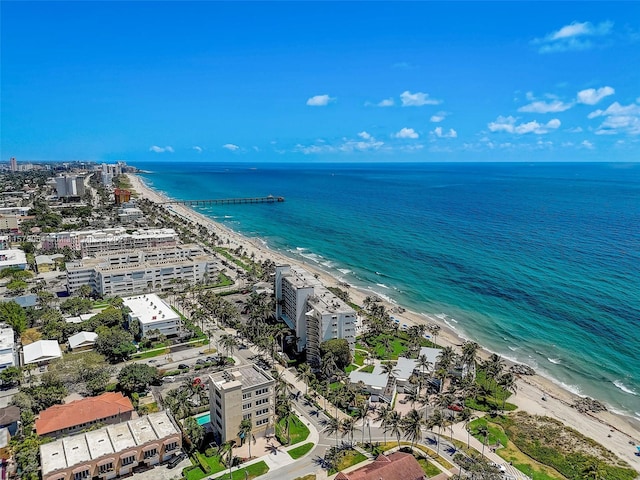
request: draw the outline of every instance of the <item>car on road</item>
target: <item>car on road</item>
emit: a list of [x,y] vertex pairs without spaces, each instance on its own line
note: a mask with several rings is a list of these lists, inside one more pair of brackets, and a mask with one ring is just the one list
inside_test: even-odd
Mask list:
[[454,411],[459,412],[463,411],[463,406],[459,404],[452,404],[447,407],[450,410]]
[[188,370],[191,368],[188,365],[184,364],[179,364],[178,367],[179,370]]
[[163,377],[163,382],[168,382],[168,383],[176,381],[175,380],[175,376],[165,376],[167,377]]

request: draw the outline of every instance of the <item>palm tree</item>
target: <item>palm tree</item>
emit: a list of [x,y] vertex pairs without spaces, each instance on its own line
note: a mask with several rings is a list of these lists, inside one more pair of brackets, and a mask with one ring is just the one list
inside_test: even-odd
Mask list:
[[220,345],[224,348],[226,353],[228,357],[232,355],[237,347],[238,347],[238,343],[234,336],[229,334],[225,334],[220,337]]
[[350,440],[350,446],[353,447],[353,436],[356,429],[355,425],[356,419],[352,417],[347,418],[343,419],[340,425],[340,429],[343,437],[348,435]]
[[483,424],[484,425],[479,425],[478,428],[477,433],[481,436],[483,437],[482,455],[484,458],[484,451],[486,443],[488,438],[489,432],[487,426]]
[[421,439],[421,428],[423,424],[422,418],[418,412],[414,409],[411,409],[402,419],[402,423],[401,427],[403,431],[405,438],[411,441],[412,448],[414,447],[416,442]]
[[423,380],[424,382],[425,371],[429,371],[433,366],[432,362],[429,361],[426,355],[423,354],[418,356],[416,366],[420,368],[421,375],[420,376],[419,386],[419,390],[421,390]]
[[514,375],[510,372],[506,372],[508,373],[503,374],[498,378],[497,383],[504,391],[502,406],[502,410],[504,411],[506,405],[507,393],[516,393],[517,389],[517,384]]
[[441,328],[440,326],[435,324],[432,324],[427,327],[427,329],[430,333],[434,339],[434,344],[437,348],[437,340],[438,332],[439,332]]
[[335,434],[336,436],[336,447],[338,443],[338,439],[337,435],[341,430],[341,426],[340,422],[337,418],[333,417],[329,417],[325,430],[328,436]]
[[309,364],[308,363],[304,363],[299,366],[298,371],[296,376],[296,380],[304,382],[306,388],[305,395],[307,395],[310,381],[315,377]]
[[[435,410],[432,415],[429,419],[427,423],[428,428],[429,428],[433,431],[433,427],[438,427],[439,431],[439,435],[441,434],[441,430],[446,423],[446,420],[442,414],[442,410]],[[440,438],[438,438],[437,443],[437,455],[439,455]]]
[[[502,357],[496,354],[492,354],[487,361],[483,363],[483,368],[487,377],[487,381],[494,384],[497,391],[498,384],[497,380],[501,375],[505,365]],[[495,390],[494,394],[495,397]]]
[[387,374],[391,378],[395,378],[395,376],[398,372],[396,365],[391,362],[386,362],[381,365],[381,368],[382,372]]
[[411,391],[405,395],[405,400],[411,403],[411,407],[413,409],[416,402],[419,402],[421,397],[417,391]]
[[472,374],[477,360],[477,353],[479,349],[479,345],[475,342],[470,341],[466,341],[462,346],[462,362],[467,368],[468,374]]
[[240,422],[238,436],[241,440],[241,447],[244,443],[245,439],[248,439],[248,450],[249,458],[251,458],[251,449],[250,451],[251,441],[252,421],[249,419],[244,419]]
[[374,421],[380,421],[383,429],[384,437],[384,442],[386,446],[387,423],[390,415],[393,410],[389,405],[385,404],[377,408],[376,412],[376,416]]
[[400,437],[402,432],[401,415],[396,411],[391,411],[388,416],[385,427],[385,433],[390,432],[391,434],[396,436],[398,444],[398,449],[400,446]]

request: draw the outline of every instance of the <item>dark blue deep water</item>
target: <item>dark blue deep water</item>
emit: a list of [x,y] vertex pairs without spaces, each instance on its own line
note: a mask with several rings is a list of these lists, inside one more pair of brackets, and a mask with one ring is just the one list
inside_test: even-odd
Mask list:
[[640,418],[640,164],[257,164],[176,163],[138,164],[154,173],[144,175],[149,184],[175,198],[191,199],[278,195],[286,197],[286,203],[271,205],[247,205],[203,208],[199,210],[245,235],[262,238],[270,248],[281,250],[300,261],[312,262],[355,286],[367,288],[417,312],[438,314],[460,333],[505,356],[530,365],[575,392],[604,400],[614,409]]

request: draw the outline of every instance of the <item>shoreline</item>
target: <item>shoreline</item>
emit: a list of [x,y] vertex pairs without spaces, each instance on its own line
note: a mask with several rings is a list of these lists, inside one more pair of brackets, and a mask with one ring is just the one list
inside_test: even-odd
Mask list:
[[[537,374],[532,376],[517,376],[518,390],[510,398],[510,402],[516,404],[519,408],[532,414],[545,415],[558,420],[603,445],[640,472],[640,457],[635,456],[635,446],[630,443],[640,444],[640,422],[633,417],[611,412],[582,413],[570,406],[581,397],[564,388],[552,379]],[[322,283],[328,286],[340,287],[340,279],[318,266],[303,260],[293,258],[285,253],[271,249],[257,237],[247,237],[186,206],[176,204],[172,210],[183,218],[196,223],[202,224],[235,247],[241,246],[250,253],[254,253],[256,260],[272,259],[276,263],[294,263],[317,275]],[[437,337],[438,346],[450,345],[457,348],[466,340],[452,329],[436,314],[419,313],[406,309],[400,315],[407,324],[436,324],[441,327]],[[135,191],[141,196],[156,203],[169,199],[166,195],[151,188],[139,174],[127,174]],[[384,298],[373,290],[353,286],[347,290],[353,302],[362,305],[365,297],[369,295],[377,295],[390,313],[402,305]],[[492,353],[481,345],[478,354],[479,358],[484,360]],[[502,356],[507,366],[517,363]]]

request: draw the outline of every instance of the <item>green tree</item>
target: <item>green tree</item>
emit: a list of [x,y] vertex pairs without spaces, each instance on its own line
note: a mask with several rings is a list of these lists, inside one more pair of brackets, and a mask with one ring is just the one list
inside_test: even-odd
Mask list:
[[248,446],[249,458],[251,458],[251,443],[252,421],[249,419],[244,419],[240,422],[238,436],[241,441],[241,446],[244,444],[245,440],[248,441]]
[[132,394],[134,392],[143,392],[150,384],[159,382],[161,375],[157,368],[145,364],[137,363],[131,363],[123,367],[118,374],[118,382],[121,389],[128,394]]
[[396,437],[398,444],[398,448],[400,448],[400,439],[402,432],[402,421],[400,413],[396,411],[391,411],[387,417],[386,424],[384,428],[385,433],[390,433]]
[[401,426],[405,438],[411,441],[412,448],[421,438],[421,428],[423,424],[423,421],[420,414],[415,409],[411,409],[402,419]]
[[3,384],[14,385],[20,382],[22,378],[22,371],[19,367],[13,366],[9,366],[0,372],[0,379]]
[[48,370],[58,376],[63,383],[69,390],[81,393],[87,392],[92,395],[98,394],[104,391],[114,371],[114,367],[107,363],[104,356],[94,351],[85,352],[66,355],[50,363]]
[[6,286],[6,288],[11,295],[19,295],[23,293],[27,289],[28,285],[25,281],[17,279],[12,279]]
[[83,285],[79,288],[78,292],[79,296],[83,298],[87,299],[92,295],[93,291],[90,285]]
[[17,470],[18,478],[25,480],[38,480],[40,477],[39,473],[40,463],[38,459],[41,440],[35,433],[32,433],[21,441],[12,442],[14,456],[17,466]]
[[75,316],[88,313],[92,310],[93,303],[91,300],[84,298],[76,297],[72,297],[67,299],[60,304],[60,310],[64,313],[70,315]]
[[0,321],[1,321],[9,325],[13,328],[17,335],[21,335],[27,327],[27,317],[23,308],[14,301],[4,302],[0,303]]
[[114,327],[110,328],[102,327],[97,330],[98,336],[95,343],[95,347],[98,352],[104,355],[112,362],[116,363],[128,359],[132,354],[136,352],[136,348],[133,344],[133,336],[129,333],[119,327]]
[[342,370],[351,363],[351,352],[347,340],[343,339],[331,339],[321,343],[320,348],[321,358],[324,359],[329,354],[333,355],[334,360],[338,368]]
[[187,417],[184,422],[184,428],[185,432],[191,443],[191,450],[194,450],[200,447],[205,435],[204,427],[198,424],[197,420],[193,417]]

